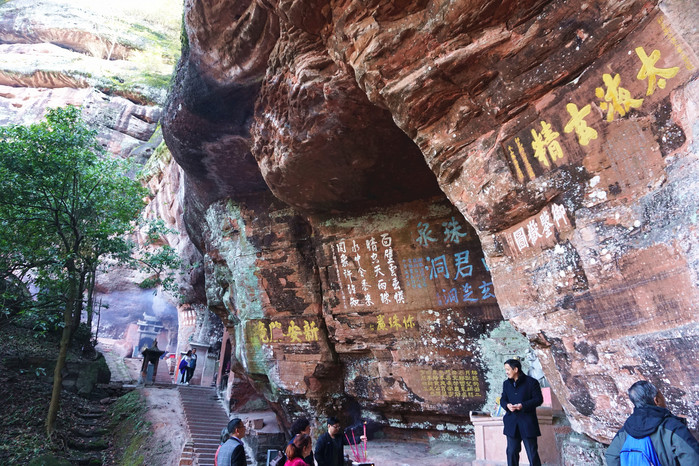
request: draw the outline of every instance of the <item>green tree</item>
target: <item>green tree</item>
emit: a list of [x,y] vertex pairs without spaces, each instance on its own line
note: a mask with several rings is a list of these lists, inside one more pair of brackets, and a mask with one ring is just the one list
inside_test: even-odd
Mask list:
[[47,434],[52,435],[59,406],[62,379],[61,375],[73,331],[79,323],[83,307],[83,294],[90,283],[94,284],[94,275],[100,262],[108,257],[123,254],[129,247],[124,235],[133,230],[134,222],[144,205],[143,199],[146,192],[139,183],[126,175],[128,168],[124,162],[105,156],[95,136],[81,118],[79,108],[69,106],[48,111],[44,121],[30,126],[13,126],[0,128],[0,180],[3,188],[0,192],[0,262],[13,277],[24,276],[30,271],[33,281],[40,290],[54,298],[60,297],[63,313],[62,332],[58,359],[54,372],[53,391],[46,422]]
[[171,293],[174,297],[179,296],[176,279],[176,271],[182,269],[182,263],[176,250],[168,244],[165,238],[167,234],[175,233],[175,231],[167,227],[162,219],[155,220],[144,220],[141,230],[145,233],[141,247],[137,252],[127,259],[128,264],[149,276],[138,285],[142,288],[160,288]]

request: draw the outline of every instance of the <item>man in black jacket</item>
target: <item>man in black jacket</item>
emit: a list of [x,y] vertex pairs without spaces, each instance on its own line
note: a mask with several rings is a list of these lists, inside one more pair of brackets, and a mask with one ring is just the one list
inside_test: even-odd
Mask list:
[[319,437],[316,443],[315,458],[319,466],[344,466],[344,440],[342,436],[342,430],[339,420],[332,416],[327,419],[328,431]]
[[523,373],[520,361],[515,359],[505,361],[505,370],[507,377],[503,384],[503,391],[500,404],[506,411],[504,418],[504,433],[507,437],[507,456],[508,466],[518,466],[521,449],[521,443],[523,442],[531,466],[540,466],[541,462],[538,453],[537,437],[541,435],[536,414],[536,408],[544,403],[539,382]]
[[[344,445],[349,443],[345,439],[341,425],[338,419],[334,416],[330,416],[327,421],[328,431],[319,437],[316,443],[315,454],[314,456],[318,466],[344,466],[345,462],[344,455]],[[368,439],[363,434],[358,441],[364,442]]]
[[664,398],[654,385],[646,381],[638,381],[632,385],[628,391],[629,397],[634,406],[634,410],[625,423],[621,430],[617,433],[605,454],[608,466],[619,466],[622,447],[629,435],[638,439],[649,437],[661,464],[668,465],[699,465],[699,444],[682,421],[665,408]]

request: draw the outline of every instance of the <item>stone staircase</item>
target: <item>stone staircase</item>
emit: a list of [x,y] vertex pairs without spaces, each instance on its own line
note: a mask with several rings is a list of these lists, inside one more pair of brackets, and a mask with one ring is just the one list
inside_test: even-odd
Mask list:
[[178,389],[182,402],[183,411],[188,427],[191,441],[186,447],[180,462],[181,466],[190,465],[213,466],[215,453],[219,445],[221,431],[227,424],[229,420],[227,415],[214,388],[208,387],[179,385]]

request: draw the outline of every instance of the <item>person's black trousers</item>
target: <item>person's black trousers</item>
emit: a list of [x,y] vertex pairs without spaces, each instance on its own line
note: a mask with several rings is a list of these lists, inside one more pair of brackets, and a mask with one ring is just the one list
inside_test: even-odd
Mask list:
[[[508,466],[519,466],[519,458],[521,450],[521,443],[523,442],[531,466],[541,466],[541,460],[539,459],[537,437],[528,438],[514,437],[507,436],[507,451],[506,449]],[[515,434],[519,434],[518,430]]]

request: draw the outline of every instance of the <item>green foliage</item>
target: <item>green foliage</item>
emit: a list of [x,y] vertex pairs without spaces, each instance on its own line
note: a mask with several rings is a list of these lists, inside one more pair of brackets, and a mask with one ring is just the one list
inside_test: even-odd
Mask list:
[[71,466],[70,461],[60,458],[58,458],[50,454],[46,454],[32,460],[29,464],[29,466]]
[[135,267],[149,276],[138,285],[142,288],[148,289],[161,287],[173,295],[177,294],[176,272],[182,268],[182,263],[175,249],[168,245],[164,239],[165,235],[177,233],[168,227],[162,219],[146,221],[142,226],[142,230],[145,230],[145,244],[138,253],[133,256],[132,261]]
[[[0,192],[0,262],[7,269],[0,271],[0,276],[24,277],[40,291],[31,305],[48,311],[43,315],[52,316],[57,309],[63,309],[63,327],[56,373],[62,370],[73,329],[80,321],[84,292],[101,261],[108,257],[124,255],[130,247],[124,236],[132,230],[134,221],[144,205],[145,189],[126,175],[130,167],[122,161],[105,156],[95,134],[83,121],[78,108],[70,106],[47,111],[45,121],[29,126],[12,126],[0,128],[0,178],[3,188]],[[53,432],[59,404],[60,377],[54,377],[54,386],[46,424],[49,435]],[[49,323],[38,320],[38,332],[50,331]]]
[[91,342],[92,336],[91,330],[86,323],[80,323],[73,335],[73,343],[76,347],[81,348],[87,345]]
[[[82,296],[82,290],[74,289],[79,276],[95,270],[98,263],[106,257],[125,253],[130,248],[123,236],[133,229],[133,222],[142,208],[145,191],[137,182],[126,176],[130,167],[122,161],[106,157],[92,130],[82,121],[78,107],[70,107],[48,110],[45,121],[29,126],[12,126],[0,128],[0,178],[3,188],[0,192],[0,254],[0,276],[26,277],[31,270],[31,280],[41,290],[25,312],[32,313],[38,308],[61,309],[67,305],[66,296]],[[50,322],[39,324],[45,328]]]
[[189,52],[189,41],[185,26],[185,16],[183,10],[182,17],[180,33],[180,42],[181,54],[186,56]]
[[123,162],[104,157],[94,134],[80,118],[80,110],[74,107],[49,110],[45,121],[31,126],[12,126],[0,129],[0,179],[4,188],[0,193],[0,221],[7,227],[0,230],[0,252],[4,255],[19,254],[28,265],[41,267],[37,280],[53,282],[62,275],[69,263],[74,263],[77,268],[100,257],[123,249],[123,240],[119,237],[132,229],[131,223],[143,207],[143,188],[125,175],[128,168]]

